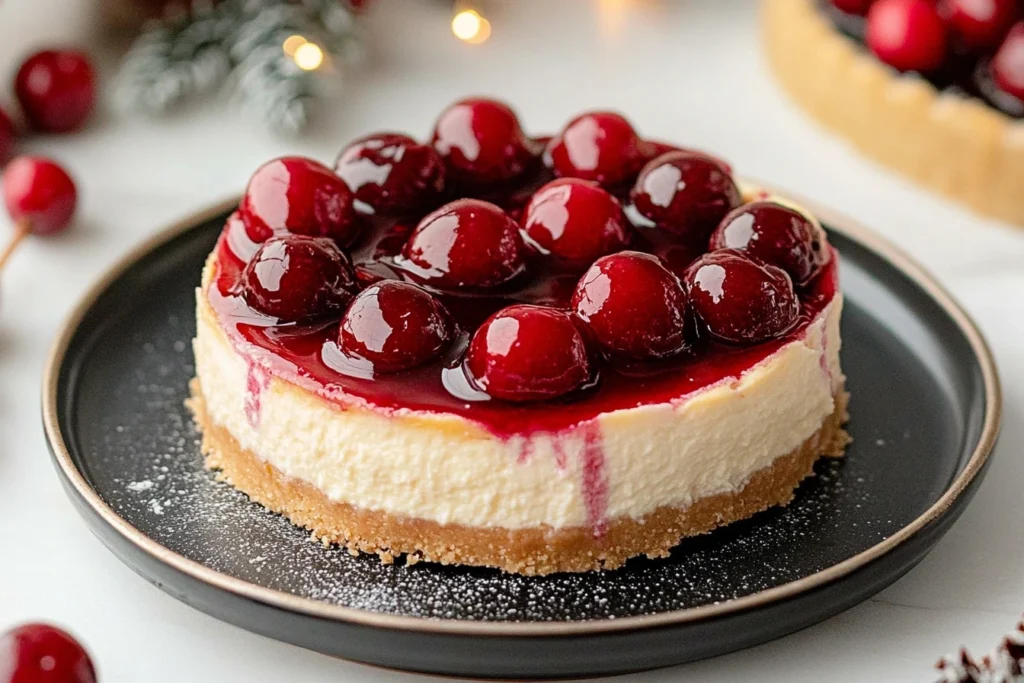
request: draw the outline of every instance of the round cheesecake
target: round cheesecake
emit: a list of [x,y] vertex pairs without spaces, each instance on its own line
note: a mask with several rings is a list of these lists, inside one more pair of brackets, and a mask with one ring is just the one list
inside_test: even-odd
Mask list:
[[[729,167],[711,156],[635,139],[636,161],[598,149],[616,164],[582,163],[565,130],[553,139],[525,139],[521,155],[484,165],[494,128],[469,120],[479,142],[475,159],[444,145],[448,110],[431,145],[370,136],[342,154],[335,169],[350,210],[300,211],[310,196],[321,202],[326,192],[262,191],[259,170],[207,262],[197,294],[196,371],[191,405],[202,431],[207,465],[250,497],[326,542],[392,559],[486,566],[526,574],[613,569],[636,556],[663,557],[682,540],[788,502],[819,457],[844,454],[847,397],[839,361],[842,296],[838,288],[838,259],[813,216],[782,198],[733,183]],[[279,162],[272,176],[296,182],[302,173],[283,173]],[[300,270],[322,256],[326,270]],[[457,248],[469,234],[472,249],[460,256]],[[400,160],[417,159],[412,174]]]

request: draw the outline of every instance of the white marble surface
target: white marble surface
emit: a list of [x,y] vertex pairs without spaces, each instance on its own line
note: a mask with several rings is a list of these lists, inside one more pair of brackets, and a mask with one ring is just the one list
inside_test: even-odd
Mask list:
[[[369,61],[311,134],[297,141],[274,140],[221,103],[197,107],[165,122],[126,121],[104,113],[81,135],[27,142],[26,149],[62,158],[79,179],[82,198],[78,229],[59,239],[29,241],[3,274],[0,311],[0,626],[37,618],[69,625],[89,644],[105,683],[205,681],[404,681],[413,677],[334,660],[247,633],[190,609],[136,577],[93,538],[65,498],[49,461],[38,416],[40,378],[48,344],[69,308],[98,273],[145,236],[183,215],[240,190],[252,169],[271,155],[293,150],[330,160],[344,140],[377,128],[396,128],[424,136],[437,112],[449,101],[470,93],[494,94],[515,104],[530,130],[551,130],[581,108],[612,107],[626,111],[643,133],[717,150],[745,174],[767,178],[863,220],[914,254],[951,289],[986,332],[1001,367],[1005,388],[1005,429],[988,477],[970,508],[930,556],[902,580],[865,603],[816,627],[757,648],[678,668],[629,677],[639,681],[930,681],[934,659],[961,644],[985,651],[1024,611],[1024,546],[1021,542],[1024,424],[1024,233],[967,213],[866,162],[812,125],[775,89],[759,55],[753,2],[746,0],[506,2],[493,8],[493,39],[478,48],[458,44],[448,32],[446,3],[424,0],[379,0],[370,17],[372,43]],[[1,0],[0,5],[0,74],[12,74],[20,55],[32,46],[87,40],[83,28],[89,4],[67,0]],[[0,216],[0,236],[9,227]]]

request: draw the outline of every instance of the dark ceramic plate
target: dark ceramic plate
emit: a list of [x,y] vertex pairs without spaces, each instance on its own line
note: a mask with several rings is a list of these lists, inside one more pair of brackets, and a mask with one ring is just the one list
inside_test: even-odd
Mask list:
[[975,327],[939,287],[902,255],[846,220],[823,215],[843,259],[844,316],[842,361],[852,398],[850,431],[855,439],[845,460],[821,462],[790,505],[680,545],[669,560],[637,560],[614,572],[529,578],[476,569],[394,565],[311,543],[308,534],[254,504],[203,469],[194,425],[183,405],[193,373],[194,288],[224,220],[226,207],[220,207],[154,238],[120,264],[88,294],[57,341],[45,379],[43,420],[64,487],[90,527],[116,555],[153,584],[196,608],[253,631],[322,652],[387,667],[478,677],[564,677],[606,674],[659,667],[727,652],[776,638],[834,615],[879,591],[914,566],[945,533],[975,492],[998,431],[999,387],[992,359]]

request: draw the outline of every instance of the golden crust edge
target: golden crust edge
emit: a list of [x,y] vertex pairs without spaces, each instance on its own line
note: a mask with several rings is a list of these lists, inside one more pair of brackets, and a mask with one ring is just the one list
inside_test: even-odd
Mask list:
[[885,66],[835,29],[814,5],[814,0],[762,0],[762,39],[770,68],[783,88],[801,107],[822,124],[843,136],[864,154],[908,176],[920,184],[968,206],[979,213],[1024,226],[1024,124],[979,101],[943,94],[921,78],[902,75]]

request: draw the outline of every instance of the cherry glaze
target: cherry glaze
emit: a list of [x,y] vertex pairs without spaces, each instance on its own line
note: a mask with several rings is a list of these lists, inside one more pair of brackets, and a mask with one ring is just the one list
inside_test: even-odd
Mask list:
[[[490,398],[468,383],[462,368],[462,357],[471,335],[493,314],[513,304],[539,304],[568,310],[580,273],[563,270],[543,261],[528,267],[524,275],[486,292],[435,292],[462,333],[441,357],[401,373],[386,374],[350,364],[337,343],[338,323],[279,327],[253,311],[236,292],[241,271],[258,246],[249,239],[239,219],[229,220],[217,248],[217,280],[208,293],[212,307],[233,341],[251,361],[254,385],[268,372],[306,388],[339,405],[371,405],[384,412],[404,410],[451,413],[472,420],[502,439],[539,433],[561,433],[584,427],[590,485],[586,487],[598,522],[603,500],[599,433],[589,429],[597,415],[614,410],[667,402],[740,374],[801,335],[839,290],[836,260],[832,258],[819,275],[798,292],[801,312],[797,325],[783,337],[753,346],[735,346],[704,339],[692,352],[661,361],[618,364],[592,358],[592,369],[601,379],[563,397],[549,401],[518,403]],[[415,217],[364,216],[360,238],[350,251],[362,286],[384,279],[403,279],[403,271],[395,264],[417,221]],[[485,198],[508,210],[522,209],[535,189],[554,179],[551,171],[536,167],[513,184],[488,193]],[[646,252],[663,251],[651,230],[637,231],[630,248]],[[629,175],[616,195],[621,202],[635,178]],[[678,257],[678,272],[700,252]],[[672,149],[664,144],[648,143],[656,155]]]

